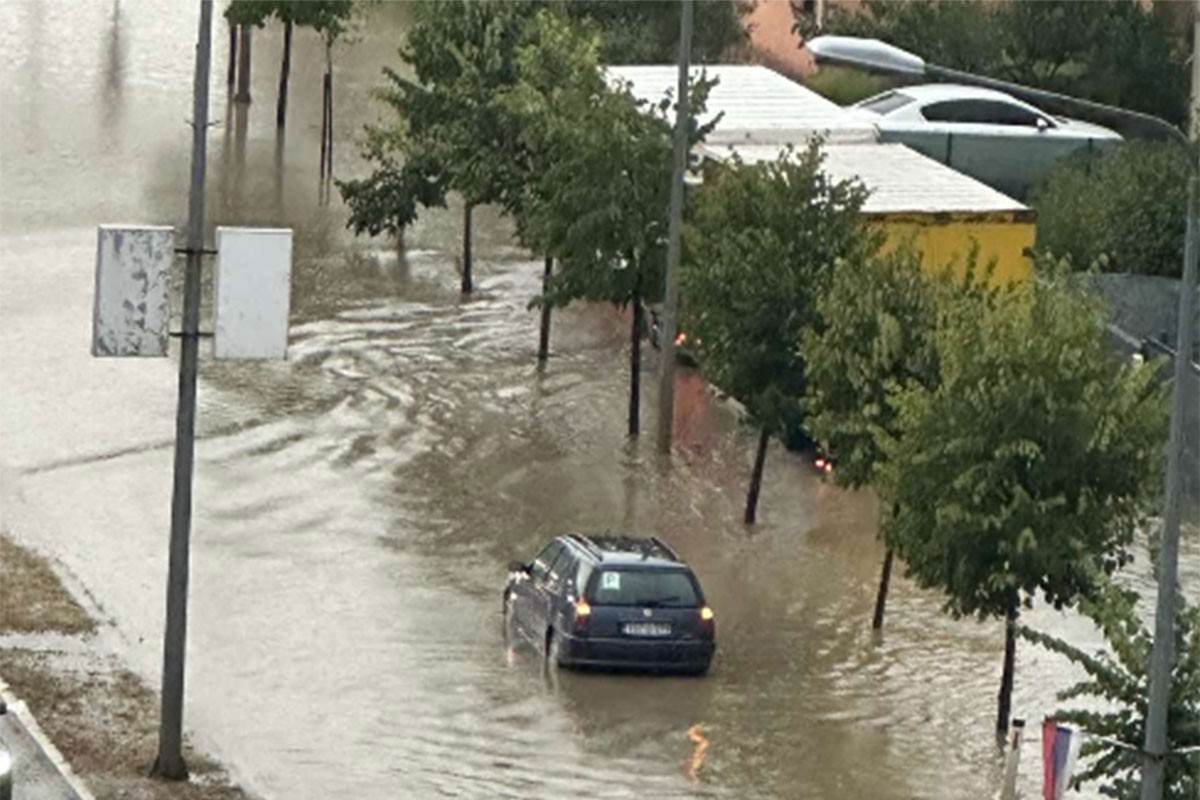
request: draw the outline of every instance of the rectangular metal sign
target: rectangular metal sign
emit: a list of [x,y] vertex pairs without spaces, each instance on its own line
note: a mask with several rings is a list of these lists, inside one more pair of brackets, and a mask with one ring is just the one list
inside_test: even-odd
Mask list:
[[92,355],[101,357],[150,356],[162,357],[168,355],[169,283],[170,268],[174,257],[174,229],[168,226],[119,226],[99,225],[93,320]]
[[289,314],[292,231],[288,229],[263,229],[218,227],[216,231],[217,256],[214,283],[214,357],[222,359],[286,359]]

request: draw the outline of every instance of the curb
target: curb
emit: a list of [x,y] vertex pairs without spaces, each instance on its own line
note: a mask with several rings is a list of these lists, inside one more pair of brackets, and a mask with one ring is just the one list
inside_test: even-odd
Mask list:
[[75,796],[76,800],[96,800],[95,796],[86,787],[57,748],[44,733],[24,702],[14,698],[2,677],[0,677],[0,707],[6,708],[6,714],[16,725],[20,732],[31,740],[48,760],[63,782]]

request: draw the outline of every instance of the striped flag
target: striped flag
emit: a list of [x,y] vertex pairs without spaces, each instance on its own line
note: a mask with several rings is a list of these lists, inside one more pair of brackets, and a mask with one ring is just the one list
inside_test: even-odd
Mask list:
[[1042,735],[1043,741],[1043,800],[1062,800],[1069,785],[1074,772],[1079,750],[1080,736],[1078,730],[1072,726],[1060,725],[1053,718],[1047,717],[1043,723]]

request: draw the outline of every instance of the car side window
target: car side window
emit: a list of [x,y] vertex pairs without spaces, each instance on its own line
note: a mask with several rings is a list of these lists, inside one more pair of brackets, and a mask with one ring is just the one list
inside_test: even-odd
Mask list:
[[556,540],[543,549],[535,558],[531,566],[531,574],[534,579],[540,581],[545,581],[550,572],[551,567],[564,548],[562,544]]
[[930,104],[921,110],[922,115],[927,121],[978,124],[987,124],[1038,127],[1039,121],[1045,118],[1031,110],[1018,105],[997,101],[973,100],[951,100]]
[[564,547],[552,565],[546,582],[548,587],[552,591],[557,592],[561,586],[563,581],[569,578],[574,568],[576,560],[568,548]]

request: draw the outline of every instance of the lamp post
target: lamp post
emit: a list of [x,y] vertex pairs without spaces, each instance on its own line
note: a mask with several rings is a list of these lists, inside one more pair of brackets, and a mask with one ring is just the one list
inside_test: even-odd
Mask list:
[[[1189,174],[1184,259],[1178,309],[1177,338],[1166,476],[1163,533],[1159,559],[1154,643],[1150,667],[1150,686],[1143,759],[1142,800],[1162,800],[1165,759],[1167,752],[1167,722],[1173,661],[1174,619],[1177,589],[1180,512],[1181,467],[1184,439],[1185,386],[1193,344],[1192,338],[1197,276],[1197,173]],[[1121,129],[1129,136],[1172,141],[1189,148],[1191,142],[1181,130],[1155,116],[935,65],[912,53],[878,40],[843,36],[818,36],[805,44],[818,62],[830,62],[898,75],[970,84],[996,89],[1054,111],[1060,110]]]

